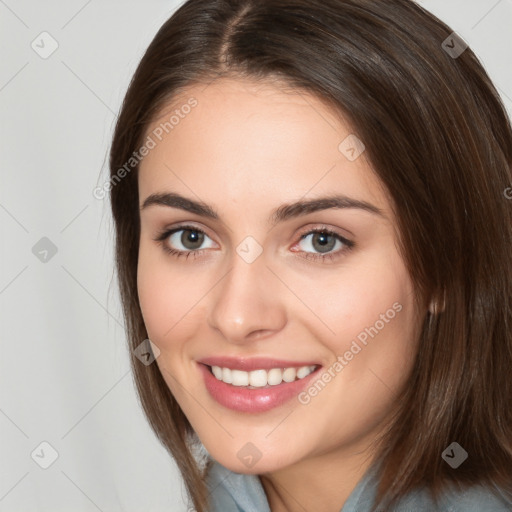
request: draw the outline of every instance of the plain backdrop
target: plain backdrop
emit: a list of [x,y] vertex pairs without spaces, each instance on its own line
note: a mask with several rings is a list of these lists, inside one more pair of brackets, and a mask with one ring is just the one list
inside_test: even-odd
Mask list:
[[[135,393],[125,342],[123,324],[113,266],[113,232],[108,200],[94,199],[93,189],[108,180],[107,155],[115,119],[130,79],[145,48],[179,3],[174,1],[82,0],[0,0],[0,139],[1,143],[0,180],[0,343],[0,512],[187,511],[185,489],[175,464],[148,427]],[[501,93],[508,111],[512,114],[512,0],[425,0],[420,3],[450,25],[478,55]]]

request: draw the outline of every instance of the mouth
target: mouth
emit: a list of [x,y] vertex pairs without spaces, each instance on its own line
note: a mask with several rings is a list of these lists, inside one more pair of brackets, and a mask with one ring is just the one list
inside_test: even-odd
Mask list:
[[280,406],[296,398],[320,372],[322,366],[318,364],[309,364],[297,366],[279,366],[246,370],[198,362],[198,366],[203,378],[206,389],[211,397],[222,406],[238,412],[251,413],[262,413]]

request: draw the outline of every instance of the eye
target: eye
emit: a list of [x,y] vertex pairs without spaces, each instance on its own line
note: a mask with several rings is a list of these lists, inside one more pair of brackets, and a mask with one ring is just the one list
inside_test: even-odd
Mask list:
[[[315,228],[302,235],[298,245],[309,239],[309,242],[303,244],[303,250],[298,252],[303,252],[306,259],[319,260],[323,261],[336,259],[344,254],[355,246],[355,243],[349,240],[337,233],[327,228]],[[321,254],[319,254],[305,250],[309,247]],[[338,250],[332,251],[337,246]]]
[[[187,257],[192,254],[194,258],[203,251],[197,249],[204,243],[205,237],[209,239],[205,232],[193,226],[182,226],[169,230],[165,230],[154,239],[159,242],[160,242],[164,251],[178,257],[184,256]],[[177,250],[171,246],[178,246]]]

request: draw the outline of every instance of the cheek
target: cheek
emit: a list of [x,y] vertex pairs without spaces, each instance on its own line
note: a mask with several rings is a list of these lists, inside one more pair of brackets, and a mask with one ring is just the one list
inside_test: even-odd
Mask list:
[[382,333],[395,329],[405,321],[409,321],[411,285],[405,270],[400,266],[386,265],[373,266],[368,262],[361,262],[356,266],[341,269],[339,273],[331,273],[316,277],[314,281],[302,281],[303,291],[298,286],[301,280],[296,280],[297,295],[306,298],[305,302],[314,314],[306,317],[316,324],[315,330],[323,341],[337,354],[343,353],[350,348],[351,341],[359,336],[359,340],[363,343],[370,336],[368,330],[374,333],[373,327]]
[[186,373],[187,367],[184,355],[184,349],[188,340],[194,337],[197,321],[191,321],[193,314],[198,307],[199,298],[193,297],[191,293],[186,293],[190,288],[190,278],[167,260],[167,255],[158,255],[155,249],[148,250],[141,245],[137,275],[137,285],[139,301],[144,322],[150,340],[158,346],[161,355],[155,360],[162,375],[172,393],[182,406],[186,405],[186,396],[183,396],[183,383],[187,382]]
[[142,242],[139,252],[139,259],[137,273],[137,286],[139,300],[143,317],[150,339],[158,344],[161,349],[165,339],[170,338],[170,334],[179,317],[182,301],[180,304],[181,288],[176,281],[176,272],[154,248],[150,248]]
[[331,370],[337,377],[335,387],[342,386],[343,394],[350,388],[349,397],[367,400],[373,396],[386,397],[400,387],[408,375],[413,363],[416,350],[417,322],[414,311],[413,287],[405,267],[396,254],[384,255],[358,262],[357,266],[343,271],[336,280],[331,278],[317,281],[318,286],[309,288],[310,308],[318,313],[323,325],[314,329],[322,343],[331,352]]
[[410,373],[414,361],[416,328],[411,289],[411,284],[406,273],[390,268],[378,273],[352,273],[349,280],[345,280],[342,294],[338,285],[327,289],[327,296],[323,298],[329,312],[323,318],[336,334],[323,335],[320,339],[331,353],[331,362],[326,369],[330,374],[326,384],[314,382],[302,397],[302,403],[311,403],[311,415],[317,415],[320,410],[329,412],[327,432],[322,432],[326,436],[339,441],[341,433],[357,432],[359,436],[364,436],[383,420]]
[[139,301],[144,321],[149,337],[153,341],[161,339],[164,331],[165,315],[173,309],[166,306],[172,299],[171,287],[165,286],[165,281],[162,283],[162,274],[161,267],[149,251],[142,244],[139,251],[139,256],[137,272],[137,286]]
[[345,346],[341,361],[343,378],[340,382],[352,390],[352,396],[355,402],[366,403],[365,408],[369,414],[377,413],[387,408],[384,404],[390,404],[398,394],[409,376],[413,366],[417,349],[416,332],[412,304],[404,297],[394,302],[390,309],[381,308],[377,312],[385,312],[382,317],[373,316],[358,328],[354,329],[351,336],[347,339],[350,346]]
[[198,318],[205,318],[205,300],[201,301],[208,289],[207,283],[193,275],[181,265],[168,259],[172,258],[159,249],[152,248],[142,243],[139,252],[139,259],[137,275],[137,282],[138,296],[145,325],[150,339],[156,343],[162,351],[176,349],[179,344],[192,336],[199,323]]

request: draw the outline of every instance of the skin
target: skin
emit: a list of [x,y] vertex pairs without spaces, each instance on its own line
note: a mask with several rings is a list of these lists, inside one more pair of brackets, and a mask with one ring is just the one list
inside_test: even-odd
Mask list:
[[[351,162],[337,147],[353,130],[317,97],[284,89],[275,84],[223,78],[208,85],[189,86],[148,129],[149,133],[192,96],[198,100],[197,106],[145,157],[139,169],[139,205],[152,193],[173,192],[210,204],[220,214],[220,222],[167,206],[153,205],[142,210],[138,276],[139,298],[148,336],[161,350],[157,363],[168,386],[211,456],[233,472],[259,474],[273,512],[315,510],[338,512],[370,464],[373,451],[370,444],[382,430],[394,400],[410,373],[416,352],[421,313],[415,310],[412,283],[396,245],[396,222],[383,187],[363,155]],[[327,370],[366,327],[371,327],[396,301],[403,307],[306,406],[295,399],[266,413],[239,413],[219,405],[207,392],[196,361],[210,355],[273,357],[298,361],[317,361]],[[330,209],[287,220],[272,227],[266,220],[279,205],[334,193],[369,202],[383,210],[383,217],[358,208]],[[195,259],[169,255],[155,239],[160,232],[190,222],[207,234]],[[357,244],[349,252],[340,241],[329,252],[339,257],[327,262],[304,259],[305,254],[322,255],[313,233],[301,240],[300,235],[325,226]],[[247,236],[253,236],[264,252],[250,265],[236,253],[236,248]],[[247,442],[253,443],[263,456],[249,469],[236,455]],[[180,232],[163,242],[176,250],[193,251],[198,244],[183,245]]]

